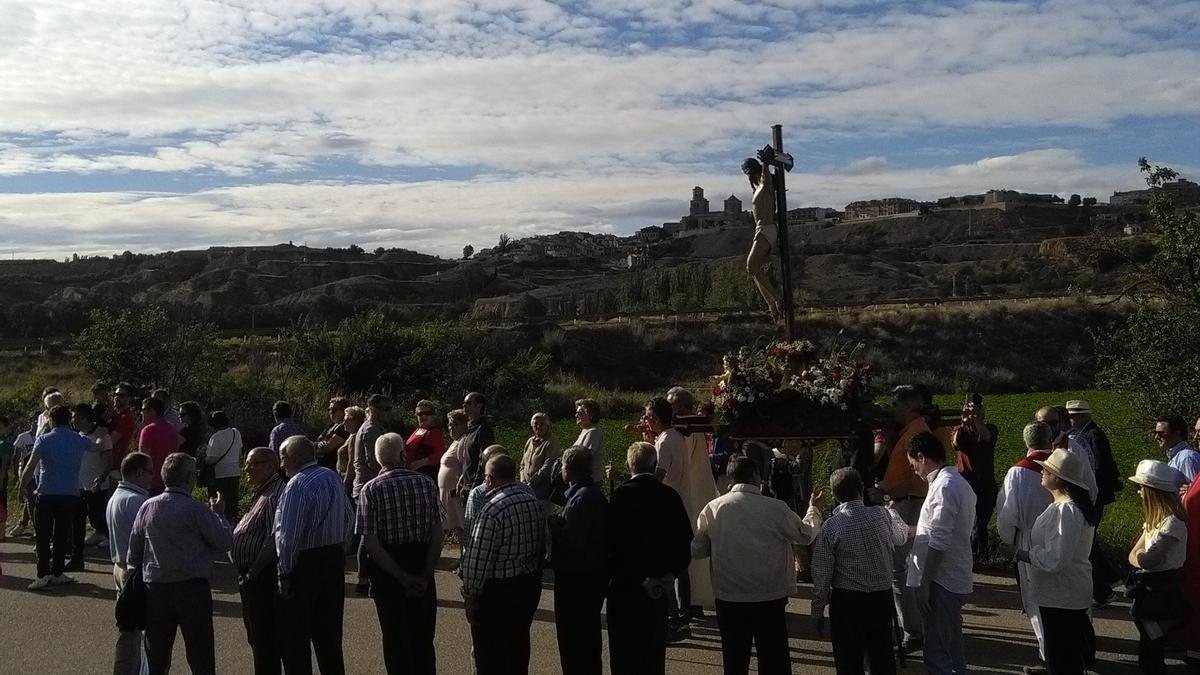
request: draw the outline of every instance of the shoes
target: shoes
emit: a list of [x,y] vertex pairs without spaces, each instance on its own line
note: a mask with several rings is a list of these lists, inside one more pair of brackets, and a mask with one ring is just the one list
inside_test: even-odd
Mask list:
[[70,575],[63,574],[57,575],[59,576],[50,577],[49,584],[53,586],[56,586],[74,583],[78,580]]
[[16,525],[8,530],[7,536],[13,538],[23,536],[27,534],[28,530],[27,526]]
[[85,567],[84,560],[80,557],[73,557],[66,562],[63,568],[64,571],[84,571]]
[[97,545],[100,540],[104,539],[104,536],[98,532],[94,532],[85,538],[84,542],[85,546],[93,546]]
[[50,585],[53,578],[49,575],[46,575],[35,580],[28,585],[27,589],[31,591],[37,591],[45,589]]
[[689,615],[689,619],[701,620],[705,619],[705,614],[702,606],[694,605],[690,608]]
[[676,624],[672,623],[668,628],[666,638],[666,643],[677,643],[691,638],[691,634],[690,625],[686,623]]
[[923,649],[923,640],[915,638],[907,638],[903,640],[900,649],[901,653],[907,655],[922,651]]

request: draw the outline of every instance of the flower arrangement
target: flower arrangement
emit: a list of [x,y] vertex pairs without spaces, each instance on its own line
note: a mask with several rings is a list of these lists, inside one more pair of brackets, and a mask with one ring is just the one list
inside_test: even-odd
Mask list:
[[862,404],[869,399],[867,392],[872,376],[871,365],[853,360],[858,347],[849,350],[844,346],[823,356],[811,341],[799,340],[792,342],[773,342],[758,351],[743,346],[736,354],[726,354],[723,360],[724,370],[712,389],[714,408],[726,423],[738,425],[789,425],[810,428],[841,427],[859,415]]

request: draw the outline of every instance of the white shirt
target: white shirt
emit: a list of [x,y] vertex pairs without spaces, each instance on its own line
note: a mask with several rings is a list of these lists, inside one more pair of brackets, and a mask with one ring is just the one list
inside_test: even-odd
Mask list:
[[1031,544],[1029,548],[1031,595],[1040,606],[1074,610],[1090,608],[1093,594],[1091,565],[1089,559],[1095,528],[1087,523],[1082,511],[1071,501],[1050,504],[1038,517],[1030,536]]
[[759,487],[747,484],[735,484],[728,493],[709,502],[697,517],[695,534],[691,547],[693,558],[711,558],[714,590],[717,599],[732,602],[763,602],[788,597],[795,591],[796,583],[792,548],[794,544],[804,545],[812,542],[820,531],[822,519],[816,509],[810,507],[803,520],[781,500],[763,496]]
[[27,431],[19,434],[14,442],[15,454],[18,460],[23,461],[33,449],[35,440],[31,432]]
[[206,447],[204,461],[209,464],[214,464],[214,474],[217,479],[236,477],[240,476],[240,469],[239,460],[243,444],[240,432],[235,428],[230,427],[216,431],[210,436]]
[[80,466],[79,481],[79,487],[81,491],[90,490],[96,479],[107,474],[112,466],[112,441],[107,431],[98,426],[92,433],[85,436],[91,441],[84,455]]
[[1017,466],[1008,469],[996,505],[997,530],[1001,540],[1007,545],[1028,549],[1032,530],[1035,522],[1052,501],[1052,496],[1041,484],[1041,474],[1037,471]]
[[965,595],[973,591],[971,533],[975,518],[976,497],[970,486],[952,466],[945,466],[927,476],[930,486],[919,517],[914,543],[909,559],[907,581],[909,587],[921,586],[927,556],[930,548],[944,552],[942,563],[932,581],[951,593]]
[[593,480],[597,485],[602,484],[604,476],[604,468],[606,461],[602,428],[598,426],[582,429],[574,443],[575,446],[587,447],[592,451],[593,461]]
[[1145,572],[1157,572],[1178,569],[1184,566],[1187,554],[1187,527],[1185,523],[1172,515],[1167,518],[1165,524],[1145,541],[1145,551],[1155,547],[1165,548],[1165,557],[1159,564],[1146,567]]
[[656,437],[655,444],[657,455],[657,469],[666,472],[662,483],[674,489],[687,504],[687,494],[685,476],[685,462],[687,454],[687,448],[685,440],[679,431],[673,428],[667,428]]

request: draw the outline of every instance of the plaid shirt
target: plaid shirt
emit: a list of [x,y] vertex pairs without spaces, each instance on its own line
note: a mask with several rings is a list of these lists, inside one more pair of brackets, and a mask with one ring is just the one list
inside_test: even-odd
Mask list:
[[388,546],[416,542],[429,542],[432,527],[442,522],[443,512],[436,484],[427,476],[402,468],[391,468],[385,470],[364,485],[358,497],[355,531],[359,535],[375,534],[381,543]]
[[908,527],[896,512],[880,507],[866,507],[860,499],[840,504],[825,523],[812,548],[813,614],[819,614],[829,602],[831,588],[861,592],[875,592],[890,589],[892,585],[894,547],[904,543],[908,535]]
[[464,597],[477,597],[482,591],[486,580],[511,578],[538,571],[541,567],[545,552],[547,520],[543,508],[528,485],[515,482],[497,488],[488,493],[487,502],[481,510],[473,527],[472,544],[467,550],[461,565]]
[[286,484],[278,474],[272,476],[264,485],[254,491],[250,508],[238,523],[233,532],[234,540],[230,556],[231,561],[240,574],[248,571],[266,542],[271,538],[277,506]]

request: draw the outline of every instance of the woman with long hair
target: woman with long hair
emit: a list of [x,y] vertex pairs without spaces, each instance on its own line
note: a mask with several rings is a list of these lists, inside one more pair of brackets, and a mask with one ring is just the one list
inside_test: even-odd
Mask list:
[[1187,603],[1182,594],[1182,569],[1186,560],[1188,537],[1185,514],[1178,491],[1185,482],[1185,476],[1161,461],[1142,459],[1130,481],[1140,486],[1144,522],[1141,534],[1127,560],[1135,569],[1134,582],[1128,593],[1133,599],[1131,613],[1139,633],[1138,665],[1146,675],[1159,675],[1165,672],[1164,642],[1167,635],[1186,621],[1188,613]]
[[1042,467],[1041,484],[1051,495],[1052,502],[1036,520],[1029,535],[1029,548],[1017,551],[1017,559],[1029,564],[1030,597],[1036,601],[1043,633],[1045,669],[1027,668],[1025,672],[1048,672],[1054,675],[1082,675],[1094,661],[1095,635],[1088,612],[1091,606],[1092,597],[1090,553],[1098,520],[1098,512],[1086,487],[1087,468],[1080,457],[1060,448],[1043,461],[1034,460]]

